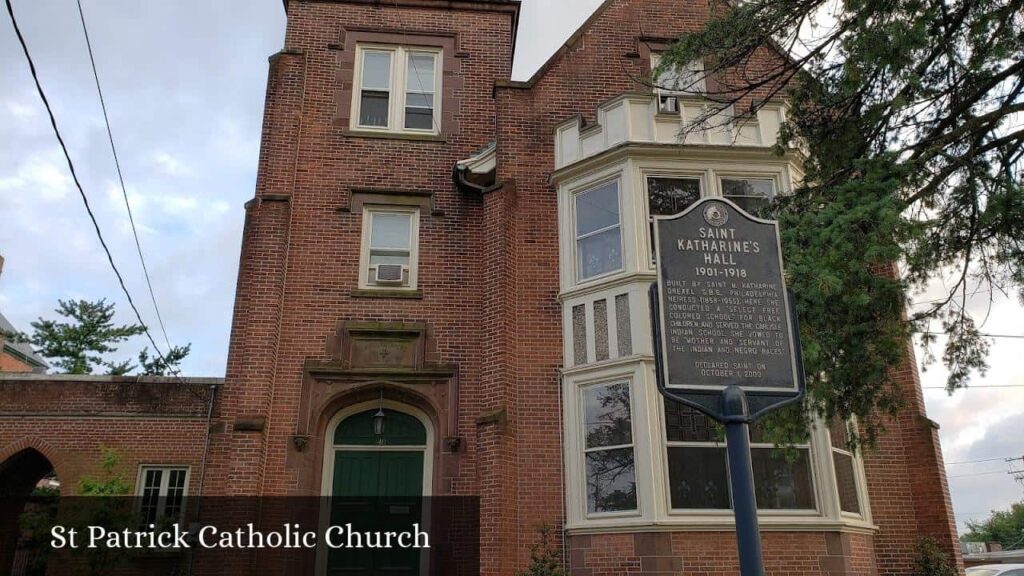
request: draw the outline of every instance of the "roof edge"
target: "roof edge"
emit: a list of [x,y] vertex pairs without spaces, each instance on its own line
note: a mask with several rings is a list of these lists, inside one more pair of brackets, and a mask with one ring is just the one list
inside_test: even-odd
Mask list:
[[18,373],[0,373],[0,384],[11,382],[56,382],[98,384],[121,383],[165,384],[169,385],[192,384],[200,384],[216,386],[221,386],[225,382],[225,378],[215,377],[183,377],[161,376],[123,376],[101,375],[53,374]]

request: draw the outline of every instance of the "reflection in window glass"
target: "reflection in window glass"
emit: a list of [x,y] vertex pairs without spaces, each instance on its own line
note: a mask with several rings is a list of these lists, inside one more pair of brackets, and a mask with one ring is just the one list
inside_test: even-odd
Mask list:
[[391,62],[392,56],[391,52],[369,51],[363,52],[361,96],[359,121],[361,126],[376,127],[387,127],[390,95]]
[[587,508],[589,513],[615,512],[636,510],[637,506],[634,451],[632,445],[632,437],[630,403],[630,392],[628,382],[588,387],[582,391],[582,401],[587,494]]
[[673,215],[681,212],[701,198],[701,183],[699,178],[649,177],[647,180],[649,207],[650,216],[667,215]]
[[855,467],[855,462],[850,441],[850,431],[845,423],[840,420],[834,420],[829,430],[832,449],[832,457],[836,478],[841,510],[846,513],[860,515],[861,511]]
[[406,129],[431,130],[434,126],[435,73],[435,55],[428,53],[409,53],[407,60],[406,81],[405,125]]
[[583,280],[621,269],[622,265],[622,255],[619,210],[618,182],[614,181],[576,195],[575,200],[576,220],[577,268],[578,280]]
[[774,196],[775,190],[774,179],[721,178],[722,194],[746,211],[756,215],[765,210]]
[[[665,417],[671,505],[673,509],[730,509],[731,502],[724,428],[700,412],[683,404],[665,400]],[[756,426],[751,426],[752,458],[756,496],[759,510],[808,510],[816,508],[813,482],[811,472],[809,446],[796,446],[792,459],[787,459],[786,454],[764,441],[762,431]]]

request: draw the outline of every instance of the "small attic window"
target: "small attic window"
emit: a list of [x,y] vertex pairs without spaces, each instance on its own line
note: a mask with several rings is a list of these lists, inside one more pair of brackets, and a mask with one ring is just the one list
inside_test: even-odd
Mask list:
[[[680,113],[679,100],[681,96],[702,94],[706,91],[703,62],[699,59],[692,62],[682,69],[674,68],[662,71],[657,77],[653,78],[654,89],[659,101],[659,112],[664,113],[676,114]],[[661,60],[661,54],[651,54],[651,61],[652,72],[656,72]]]

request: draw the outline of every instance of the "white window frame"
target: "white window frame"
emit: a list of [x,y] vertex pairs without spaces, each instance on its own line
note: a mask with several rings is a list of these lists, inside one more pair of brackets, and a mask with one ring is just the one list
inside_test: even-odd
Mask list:
[[161,518],[166,506],[166,501],[170,476],[173,471],[185,471],[182,495],[182,506],[175,523],[181,525],[184,521],[191,477],[191,467],[186,465],[155,465],[145,464],[139,466],[136,483],[136,495],[138,499],[138,509],[141,514],[146,487],[145,480],[148,471],[161,471],[161,481],[158,490],[157,511],[158,509],[157,521]]
[[[866,477],[860,452],[854,452],[844,448],[838,447],[832,442],[830,433],[826,429],[829,447],[828,455],[833,467],[835,498],[835,504],[841,516],[855,520],[863,520],[868,518],[868,500],[865,493]],[[852,464],[856,496],[860,513],[855,513],[842,510],[841,498],[839,492],[838,473],[835,469],[834,452],[850,457]]]
[[[636,517],[641,515],[641,485],[639,479],[637,439],[637,430],[634,405],[635,397],[631,378],[625,377],[603,379],[599,381],[586,383],[578,387],[576,391],[577,412],[579,416],[577,428],[578,440],[580,448],[579,455],[579,460],[581,468],[583,514],[587,519]],[[633,451],[634,473],[634,482],[636,486],[636,508],[631,510],[600,512],[589,512],[588,476],[586,465],[587,453],[629,448]],[[627,444],[587,448],[585,424],[586,418],[584,395],[587,390],[598,387],[605,387],[624,383],[629,391],[631,442]]]
[[[383,205],[368,205],[363,205],[359,279],[358,288],[364,290],[397,291],[415,291],[418,287],[419,229],[420,211],[419,206]],[[375,214],[389,214],[410,215],[410,247],[408,281],[407,285],[379,285],[370,283],[369,271],[372,231],[372,219]]]
[[650,269],[656,266],[654,255],[652,228],[654,220],[650,210],[649,189],[648,184],[649,178],[682,179],[698,180],[699,184],[699,196],[698,201],[709,195],[706,171],[692,170],[688,171],[652,170],[640,169],[640,184],[642,188],[643,204],[643,213],[646,221],[645,236],[646,253],[648,257]]
[[[619,172],[609,177],[593,181],[574,189],[570,194],[570,208],[572,216],[571,220],[573,276],[574,283],[578,285],[589,284],[620,273],[626,268],[627,260],[624,240],[625,230],[625,220],[623,196],[624,180]],[[577,198],[581,195],[591,192],[612,183],[616,185],[616,190],[618,209],[618,222],[614,225],[590,232],[581,236],[577,234],[578,227]],[[579,244],[580,240],[611,230],[617,228],[619,233],[620,262],[618,268],[585,278],[581,276],[582,272],[579,261]]]
[[[405,46],[367,43],[357,44],[356,49],[352,93],[350,129],[354,131],[420,135],[441,135],[443,88],[443,50],[438,47]],[[388,119],[387,126],[365,126],[360,123],[363,77],[363,61],[365,52],[387,53],[391,55]],[[434,56],[433,121],[430,129],[405,128],[405,111],[407,95],[410,89],[414,92],[423,93],[419,87],[409,87],[407,81],[407,72],[410,54],[429,54]]]

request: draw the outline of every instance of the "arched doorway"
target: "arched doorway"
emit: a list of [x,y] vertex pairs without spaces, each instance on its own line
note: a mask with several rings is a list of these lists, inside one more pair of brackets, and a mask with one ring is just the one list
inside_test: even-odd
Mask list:
[[[330,524],[343,526],[350,523],[359,531],[405,530],[414,522],[424,525],[422,498],[431,494],[434,435],[430,420],[424,413],[410,406],[388,401],[380,401],[361,404],[344,409],[328,424],[322,493],[330,498]],[[363,550],[359,551],[340,549],[328,551],[323,572],[331,576],[355,574],[373,576],[420,575],[425,569],[427,555],[415,549]]]
[[52,519],[56,513],[57,500],[59,496],[59,483],[52,464],[41,452],[32,448],[27,448],[16,453],[0,464],[0,573],[15,576],[32,576],[45,573],[45,557],[42,553],[45,535],[33,534],[22,529],[22,524],[45,526],[48,518]]

